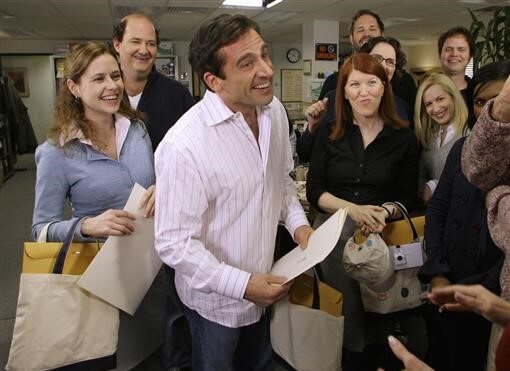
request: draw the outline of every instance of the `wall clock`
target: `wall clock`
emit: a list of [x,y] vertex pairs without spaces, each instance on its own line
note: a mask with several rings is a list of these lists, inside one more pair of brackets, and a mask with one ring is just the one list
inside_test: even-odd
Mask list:
[[301,56],[301,52],[298,49],[294,48],[290,48],[287,52],[287,56],[286,54],[287,60],[291,63],[296,63],[300,60]]

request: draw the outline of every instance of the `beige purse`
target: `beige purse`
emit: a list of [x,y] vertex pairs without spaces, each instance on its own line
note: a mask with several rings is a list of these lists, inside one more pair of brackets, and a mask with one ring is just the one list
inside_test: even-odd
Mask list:
[[[425,258],[418,233],[411,218],[401,204],[394,203],[400,210],[406,221],[398,221],[397,228],[390,223],[385,227],[392,232],[383,232],[384,239],[375,234],[371,234],[365,241],[358,241],[354,236],[348,240],[343,255],[345,271],[360,283],[360,290],[364,309],[368,312],[384,314],[415,308],[423,303],[420,295],[425,291],[418,278],[417,273]],[[391,242],[389,247],[386,241]]]

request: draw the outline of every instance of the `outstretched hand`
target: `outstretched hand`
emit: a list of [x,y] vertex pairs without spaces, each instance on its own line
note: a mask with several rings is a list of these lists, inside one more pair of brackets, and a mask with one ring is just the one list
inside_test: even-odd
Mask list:
[[[434,371],[434,370],[410,352],[407,349],[402,343],[393,336],[388,336],[388,343],[392,351],[398,359],[399,358],[404,364],[406,371]],[[384,371],[381,367],[377,371]]]
[[445,310],[452,311],[473,311],[483,316],[487,319],[503,326],[510,324],[510,304],[503,299],[494,294],[481,285],[450,285],[450,286],[434,289],[428,296],[430,301]]

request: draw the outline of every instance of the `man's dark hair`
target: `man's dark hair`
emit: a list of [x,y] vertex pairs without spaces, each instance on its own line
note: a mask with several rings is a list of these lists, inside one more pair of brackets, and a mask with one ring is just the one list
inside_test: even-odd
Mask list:
[[130,18],[144,18],[150,22],[154,27],[155,32],[156,36],[156,41],[158,45],[160,41],[159,34],[159,30],[151,16],[145,13],[139,12],[141,13],[134,13],[129,15],[125,17],[116,25],[114,27],[112,38],[114,40],[122,41],[125,31],[128,22]]
[[468,44],[469,48],[469,52],[470,58],[473,54],[475,49],[475,43],[473,37],[471,33],[467,28],[463,27],[454,27],[441,34],[438,40],[438,53],[440,56],[445,42],[449,38],[459,35],[464,37]]
[[375,18],[382,33],[384,32],[384,24],[378,14],[375,13],[368,9],[361,9],[353,16],[350,28],[350,34],[352,35],[354,31],[354,25],[357,20],[362,16],[365,15],[369,15]]
[[222,68],[225,62],[219,52],[222,47],[229,45],[235,42],[243,35],[251,29],[260,34],[260,29],[257,23],[243,15],[236,15],[222,14],[202,25],[198,30],[189,46],[189,61],[194,71],[203,79],[204,73],[209,72],[223,79],[225,77]]

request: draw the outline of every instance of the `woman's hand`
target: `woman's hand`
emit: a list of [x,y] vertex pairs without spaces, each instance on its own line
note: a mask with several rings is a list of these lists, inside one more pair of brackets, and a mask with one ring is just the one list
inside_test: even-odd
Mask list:
[[[434,371],[434,370],[407,350],[407,348],[398,340],[393,336],[390,335],[388,338],[388,343],[391,349],[395,356],[401,360],[405,367],[405,370],[410,371]],[[384,371],[381,367],[376,371]]]
[[499,122],[506,123],[510,122],[510,75],[506,81],[499,95],[495,99],[490,114],[494,120]]
[[430,200],[432,196],[433,193],[429,185],[425,185],[423,191],[422,198],[425,204],[427,204]]
[[133,220],[135,220],[135,216],[124,210],[118,210],[110,209],[95,217],[84,218],[81,225],[81,234],[96,237],[120,236],[132,234],[134,230]]
[[308,125],[308,129],[313,135],[317,131],[319,122],[323,119],[326,113],[327,107],[328,98],[325,98],[316,102],[309,106],[306,110],[306,114]]
[[139,208],[141,209],[145,209],[144,212],[144,217],[150,217],[154,216],[155,208],[155,185],[150,185],[152,186],[148,187],[141,200],[140,199]]
[[510,324],[510,303],[499,297],[480,285],[452,285],[446,287],[436,288],[428,295],[431,302],[449,311],[473,311],[483,316],[487,319],[504,327]]
[[366,234],[375,233],[379,233],[383,230],[386,225],[385,220],[387,214],[384,208],[378,206],[368,205],[361,205],[351,204],[348,208],[348,214],[351,219],[361,228],[362,233]]
[[445,277],[443,275],[439,275],[432,278],[430,284],[430,289],[433,290],[437,288],[444,287],[445,287],[451,284],[449,280]]

